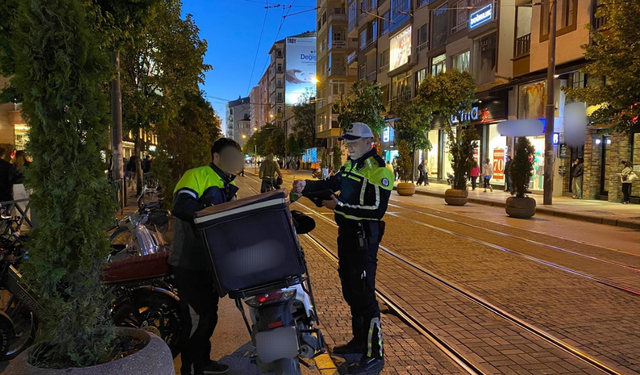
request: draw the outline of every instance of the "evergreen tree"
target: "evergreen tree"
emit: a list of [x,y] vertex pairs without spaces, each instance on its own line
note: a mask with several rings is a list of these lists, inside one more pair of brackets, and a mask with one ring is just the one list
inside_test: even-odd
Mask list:
[[535,151],[534,147],[526,137],[519,137],[515,149],[515,155],[511,165],[510,166],[510,173],[517,197],[524,197],[530,182],[534,167],[533,158]]
[[107,55],[100,48],[103,40],[92,29],[91,4],[81,0],[31,0],[20,2],[11,45],[17,62],[11,85],[23,95],[22,114],[31,128],[28,150],[34,159],[26,171],[26,186],[33,190],[31,206],[38,217],[38,225],[26,245],[31,258],[23,265],[26,282],[35,291],[43,308],[36,344],[29,357],[32,363],[56,368],[94,365],[113,359],[114,329],[108,315],[109,300],[99,279],[100,270],[109,254],[109,244],[104,232],[112,218],[114,208],[99,152],[106,147],[109,122],[108,97],[101,87],[109,80],[110,64]]

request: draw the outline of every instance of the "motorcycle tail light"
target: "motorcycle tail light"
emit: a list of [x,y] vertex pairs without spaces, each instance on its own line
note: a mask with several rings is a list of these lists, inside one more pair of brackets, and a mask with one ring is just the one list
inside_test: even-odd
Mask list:
[[279,320],[279,321],[272,322],[268,324],[268,328],[271,329],[272,329],[284,326],[283,325],[283,322]]
[[296,295],[296,289],[289,289],[287,290],[280,290],[275,292],[253,296],[255,297],[246,298],[245,303],[250,306],[255,307],[275,302],[288,300],[292,298]]

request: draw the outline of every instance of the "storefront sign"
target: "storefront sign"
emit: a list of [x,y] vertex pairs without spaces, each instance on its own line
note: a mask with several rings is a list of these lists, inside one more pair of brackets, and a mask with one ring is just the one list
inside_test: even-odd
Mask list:
[[486,6],[475,12],[470,15],[469,24],[469,29],[472,29],[488,22],[492,19],[492,3]]
[[554,132],[552,137],[552,141],[553,145],[558,145],[559,143],[560,137],[560,133],[556,132]]
[[502,148],[496,148],[493,152],[493,179],[498,180],[504,180],[505,164],[504,156],[505,150]]
[[384,128],[382,136],[382,142],[384,143],[393,142],[395,137],[394,136],[394,130],[390,127],[388,126]]
[[477,121],[479,118],[479,111],[477,107],[473,107],[471,111],[467,112],[462,112],[457,116],[452,114],[450,120],[452,124],[456,124],[457,123],[461,120],[466,122],[469,121]]

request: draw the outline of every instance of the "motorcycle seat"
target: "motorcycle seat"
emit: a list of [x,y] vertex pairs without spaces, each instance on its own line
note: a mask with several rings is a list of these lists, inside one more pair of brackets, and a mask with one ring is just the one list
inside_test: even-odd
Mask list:
[[171,268],[168,262],[170,252],[165,251],[157,253],[141,256],[137,256],[108,263],[104,268],[100,279],[105,283],[119,283],[167,276],[171,274]]

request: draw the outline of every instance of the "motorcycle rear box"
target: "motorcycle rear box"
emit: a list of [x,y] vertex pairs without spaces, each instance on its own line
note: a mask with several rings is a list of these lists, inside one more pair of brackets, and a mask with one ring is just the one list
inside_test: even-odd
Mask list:
[[292,284],[304,274],[304,265],[291,217],[287,192],[283,189],[223,204],[212,206],[196,213],[194,221],[204,238],[213,272],[217,282],[218,291],[222,297],[228,293],[236,296],[248,296],[258,294],[264,289],[285,287]]

